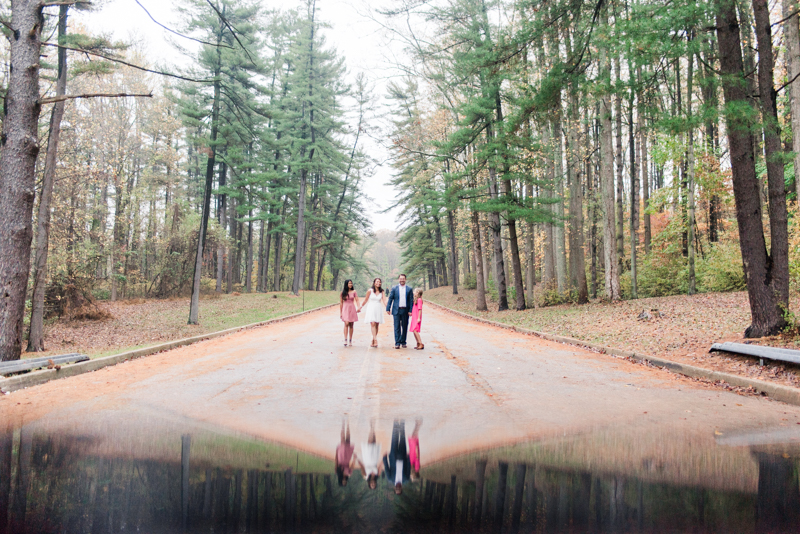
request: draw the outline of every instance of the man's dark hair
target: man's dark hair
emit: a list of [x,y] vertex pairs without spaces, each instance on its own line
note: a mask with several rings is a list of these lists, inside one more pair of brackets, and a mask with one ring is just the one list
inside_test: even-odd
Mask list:
[[402,273],[397,277],[399,278],[400,276],[405,277],[407,278],[406,274]]

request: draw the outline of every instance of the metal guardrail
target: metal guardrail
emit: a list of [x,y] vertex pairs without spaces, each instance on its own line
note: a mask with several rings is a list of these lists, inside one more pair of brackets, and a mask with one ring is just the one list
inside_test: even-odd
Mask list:
[[727,342],[723,343],[714,343],[708,352],[721,351],[750,356],[759,358],[762,365],[764,359],[800,364],[800,351],[796,350],[738,343]]
[[8,375],[47,367],[52,364],[57,365],[62,365],[86,361],[90,359],[87,355],[75,353],[61,355],[33,358],[4,362],[0,362],[0,375]]

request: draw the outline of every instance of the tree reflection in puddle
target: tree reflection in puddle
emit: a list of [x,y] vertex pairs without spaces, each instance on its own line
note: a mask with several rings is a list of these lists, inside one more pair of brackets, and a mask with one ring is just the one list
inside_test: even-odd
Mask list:
[[11,533],[100,532],[464,532],[796,532],[800,529],[797,448],[773,443],[715,445],[722,455],[735,455],[737,463],[749,462],[740,479],[730,478],[679,481],[674,474],[687,466],[644,462],[629,469],[608,469],[602,458],[585,457],[582,465],[550,453],[572,447],[568,442],[552,445],[545,455],[541,443],[532,442],[456,456],[421,468],[421,478],[405,486],[400,496],[384,483],[371,491],[362,476],[353,476],[344,488],[336,483],[333,460],[241,436],[223,435],[208,431],[131,438],[111,443],[93,436],[52,433],[25,427],[0,431],[0,529]]

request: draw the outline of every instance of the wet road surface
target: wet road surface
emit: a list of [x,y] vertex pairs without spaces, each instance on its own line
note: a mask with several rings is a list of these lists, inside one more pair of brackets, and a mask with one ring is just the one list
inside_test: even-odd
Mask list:
[[[393,349],[391,316],[382,327],[378,349],[369,348],[369,326],[357,323],[354,347],[342,347],[342,326],[335,308],[0,397],[0,483],[0,526],[14,532],[143,530],[168,532],[193,531],[423,531],[440,529],[502,531],[797,531],[799,502],[797,473],[800,437],[800,408],[762,398],[741,396],[659,370],[470,321],[428,307],[422,327],[426,350]],[[406,481],[404,494],[396,496],[385,479],[374,492],[367,489],[358,470],[346,487],[338,486],[333,457],[346,420],[357,456],[373,422],[378,444],[388,453],[394,420],[403,420],[409,437],[415,422],[420,420],[421,480]]]

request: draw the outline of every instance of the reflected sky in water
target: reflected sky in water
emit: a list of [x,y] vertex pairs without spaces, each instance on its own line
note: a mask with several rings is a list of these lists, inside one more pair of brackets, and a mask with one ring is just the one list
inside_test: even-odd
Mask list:
[[[351,436],[354,470],[345,486],[337,475],[335,444],[346,437],[332,430],[330,457],[213,427],[151,418],[146,421],[127,420],[94,432],[38,424],[0,429],[0,530],[13,533],[200,532],[659,532],[797,532],[800,528],[800,494],[798,490],[799,431],[789,427],[760,431],[680,433],[674,430],[598,429],[590,432],[515,443],[486,450],[464,450],[427,464],[425,442],[447,440],[417,421],[421,464],[419,477],[404,477],[399,496],[385,474],[373,490],[362,477],[362,446],[369,436]],[[376,441],[385,444],[380,454],[391,453],[391,436],[382,434]],[[403,424],[405,445],[415,435],[413,422]]]

